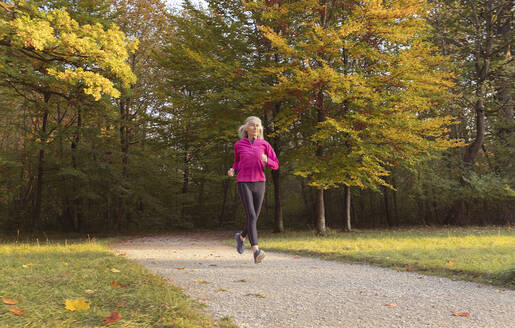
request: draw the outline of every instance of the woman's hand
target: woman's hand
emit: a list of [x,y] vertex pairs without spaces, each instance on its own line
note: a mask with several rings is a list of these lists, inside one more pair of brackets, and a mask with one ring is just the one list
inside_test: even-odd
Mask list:
[[234,176],[235,171],[234,170],[233,168],[230,168],[227,173],[229,177],[230,175],[230,177]]
[[262,154],[261,157],[262,161],[266,163],[265,164],[267,163],[268,159],[266,154]]

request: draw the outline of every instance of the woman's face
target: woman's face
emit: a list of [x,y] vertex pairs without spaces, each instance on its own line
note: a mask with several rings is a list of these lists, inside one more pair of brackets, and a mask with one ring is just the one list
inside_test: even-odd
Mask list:
[[251,120],[247,123],[246,130],[249,137],[250,138],[255,138],[257,135],[258,129],[260,125],[258,121],[254,120]]

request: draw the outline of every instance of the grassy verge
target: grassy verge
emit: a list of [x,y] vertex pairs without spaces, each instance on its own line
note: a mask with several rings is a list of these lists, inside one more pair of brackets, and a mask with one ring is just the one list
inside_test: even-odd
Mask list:
[[392,230],[366,230],[347,233],[330,231],[326,237],[320,237],[311,232],[288,232],[284,234],[261,233],[259,244],[264,249],[318,257],[345,262],[368,264],[402,270],[408,270],[433,275],[491,284],[513,289],[515,288],[515,233],[509,227],[471,228],[423,228]]
[[[102,239],[98,241],[80,240],[38,243],[16,242],[4,238],[0,243],[0,298],[16,299],[19,303],[15,305],[6,305],[0,299],[0,327],[103,327],[104,318],[109,317],[113,311],[121,314],[122,319],[107,326],[123,327],[234,327],[229,319],[216,322],[201,313],[201,304],[190,300],[177,288],[171,286],[163,279],[152,274],[140,265],[121,257],[113,255],[108,249],[108,244],[116,239]],[[71,311],[65,308],[65,300],[74,300],[83,296],[90,307],[81,311]],[[23,315],[17,315],[8,310],[12,307],[16,307],[25,311]],[[112,281],[120,285],[111,286]]]

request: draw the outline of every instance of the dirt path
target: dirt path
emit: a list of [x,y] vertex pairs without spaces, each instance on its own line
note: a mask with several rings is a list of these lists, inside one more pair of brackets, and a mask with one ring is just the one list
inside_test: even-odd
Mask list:
[[[169,279],[170,283],[182,288],[191,297],[209,305],[208,311],[217,319],[228,315],[241,327],[293,327],[297,328],[306,327],[479,327],[491,328],[515,327],[515,291],[509,290],[500,293],[496,287],[417,274],[361,265],[349,264],[268,252],[264,262],[258,265],[254,264],[248,247],[243,255],[238,254],[234,248],[222,244],[221,240],[231,238],[233,233],[204,233],[178,234],[138,238],[113,245],[113,250],[137,261],[155,273]],[[469,312],[469,317],[453,317],[452,312]]]

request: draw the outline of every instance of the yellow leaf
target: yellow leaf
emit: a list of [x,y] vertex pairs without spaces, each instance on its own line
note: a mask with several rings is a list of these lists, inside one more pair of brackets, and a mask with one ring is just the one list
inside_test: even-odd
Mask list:
[[90,302],[86,303],[84,297],[81,297],[74,300],[66,300],[65,303],[65,308],[71,311],[79,311],[89,309],[90,305]]
[[26,268],[30,267],[34,265],[33,263],[28,263],[21,266],[25,268]]
[[454,266],[454,262],[449,260],[445,265],[446,267],[450,267]]
[[112,267],[111,272],[115,273],[119,273],[121,271],[115,268],[113,268]]
[[87,289],[86,288],[85,293],[90,294],[95,293],[95,290]]

